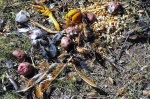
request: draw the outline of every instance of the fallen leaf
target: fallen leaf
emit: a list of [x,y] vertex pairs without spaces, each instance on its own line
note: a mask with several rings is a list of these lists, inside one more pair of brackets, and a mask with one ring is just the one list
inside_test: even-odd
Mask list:
[[52,82],[54,79],[48,80],[50,79],[47,79],[43,81],[40,83],[40,88],[42,92],[49,87]]
[[0,37],[3,36],[7,35],[5,34],[0,32]]
[[108,77],[108,79],[111,83],[112,84],[114,85],[115,83],[114,79],[110,77]]
[[117,92],[117,96],[123,96],[126,92],[126,88],[124,87],[120,88],[119,88]]
[[143,95],[150,97],[150,90],[143,90]]
[[66,50],[65,52],[64,52],[57,57],[59,58],[64,58],[67,54]]
[[47,74],[48,71],[47,71],[43,73],[40,73],[34,76],[28,81],[26,86],[23,88],[18,89],[17,92],[24,92],[28,90],[33,87],[42,80],[44,79]]
[[72,72],[68,73],[68,75],[66,79],[68,80],[75,81],[76,81],[76,79],[77,73],[75,72]]
[[40,69],[44,69],[49,68],[47,66],[48,64],[46,60],[42,60],[37,67],[42,68]]
[[87,93],[87,95],[88,99],[93,99],[99,96],[97,94],[96,92],[89,92],[91,93]]
[[39,4],[41,5],[33,5],[33,7],[37,9],[37,11],[42,13],[42,17],[43,16],[49,17],[49,21],[50,19],[53,23],[57,31],[58,30],[59,32],[60,28],[60,25],[59,24],[53,15],[52,11],[45,5],[43,4]]
[[[28,82],[26,86],[26,87],[18,89],[17,92],[24,92],[35,86],[36,84],[40,82],[48,76],[49,71],[53,68],[59,64],[56,63],[54,63],[50,65],[47,71],[46,71],[42,73],[40,73],[32,77]],[[58,72],[59,69],[60,68],[56,69],[54,72],[57,70]],[[63,67],[63,66],[62,65],[62,67]],[[65,66],[64,65],[64,67],[65,67]]]
[[39,99],[39,97],[43,97],[43,91],[42,93],[40,86],[39,88],[39,84],[36,84],[35,87],[35,94]]
[[49,87],[52,81],[56,79],[58,75],[59,75],[66,65],[65,63],[62,67],[62,65],[60,66],[50,74],[48,74],[48,78],[45,80],[44,80],[40,83],[40,87],[42,92]]
[[139,81],[142,79],[143,75],[142,75],[138,73],[138,74],[133,75],[133,81],[136,81],[134,82]]
[[89,54],[91,51],[83,47],[76,46],[78,47],[76,48],[79,53],[84,54]]
[[94,87],[96,87],[96,84],[84,74],[81,72],[79,70],[74,64],[73,66],[74,68],[79,75],[85,82]]

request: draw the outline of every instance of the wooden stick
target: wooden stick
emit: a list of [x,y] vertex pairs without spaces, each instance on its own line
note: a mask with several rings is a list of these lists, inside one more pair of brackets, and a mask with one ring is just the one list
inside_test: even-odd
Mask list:
[[39,23],[34,21],[33,19],[29,18],[30,22],[34,25],[41,28],[42,29],[51,34],[55,34],[59,32],[60,31],[53,31],[40,24]]
[[101,10],[106,8],[107,7],[103,6],[102,7],[94,9],[86,9],[80,11],[82,12],[91,12]]
[[15,81],[14,81],[10,75],[9,76],[7,72],[6,75],[6,77],[9,79],[10,83],[14,86],[15,90],[18,90],[18,86]]

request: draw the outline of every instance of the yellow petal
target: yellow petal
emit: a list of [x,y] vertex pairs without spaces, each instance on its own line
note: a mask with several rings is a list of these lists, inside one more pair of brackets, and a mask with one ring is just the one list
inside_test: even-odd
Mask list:
[[79,12],[77,13],[76,14],[72,16],[72,23],[80,23],[82,20],[82,14]]
[[82,13],[77,9],[72,9],[74,10],[71,10],[66,14],[65,19],[67,23],[72,23],[70,24],[74,23],[78,23],[81,22],[82,17]]
[[60,30],[60,25],[59,24],[52,14],[50,16],[49,14],[49,19],[52,20],[55,26],[56,30],[60,31],[58,30]]
[[79,10],[77,9],[72,9],[74,10],[70,10],[66,15],[65,18],[67,18],[71,17],[75,14],[79,12]]

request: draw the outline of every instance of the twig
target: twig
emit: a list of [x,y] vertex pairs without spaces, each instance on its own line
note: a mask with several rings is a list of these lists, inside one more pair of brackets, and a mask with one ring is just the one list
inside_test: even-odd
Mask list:
[[133,29],[132,29],[127,32],[126,31],[126,35],[130,35],[138,31],[142,31],[142,27],[137,27]]
[[53,31],[40,24],[39,23],[34,21],[33,19],[29,18],[30,22],[36,26],[39,27],[47,32],[51,34],[55,34],[59,32],[60,31]]
[[5,92],[7,90],[5,85],[4,84],[4,79],[2,79],[2,87]]
[[14,80],[13,80],[11,76],[8,75],[8,73],[6,73],[6,77],[9,79],[10,83],[14,86],[15,90],[18,90],[18,87]]
[[103,6],[102,7],[94,9],[85,9],[80,11],[84,12],[88,12],[86,11],[90,12],[102,10],[106,8],[107,7]]
[[36,67],[34,61],[33,60],[33,56],[32,58],[33,54],[33,47],[32,45],[31,50],[32,55],[30,55],[33,66]]

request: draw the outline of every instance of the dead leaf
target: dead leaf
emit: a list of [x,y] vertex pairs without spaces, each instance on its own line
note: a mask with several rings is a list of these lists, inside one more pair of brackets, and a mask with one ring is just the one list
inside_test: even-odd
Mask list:
[[66,50],[65,52],[59,55],[58,58],[64,58],[67,54]]
[[39,99],[39,97],[43,97],[43,91],[42,93],[40,86],[39,88],[39,84],[36,84],[35,87],[35,94]]
[[37,67],[39,67],[41,69],[46,69],[48,64],[46,60],[42,60]]
[[126,88],[124,87],[120,88],[119,88],[117,92],[117,96],[123,96],[126,92]]
[[150,69],[150,65],[146,68],[148,68],[149,71]]
[[79,53],[84,54],[89,54],[91,51],[83,47],[76,46],[78,47],[76,48]]
[[40,73],[34,76],[29,80],[24,88],[21,88],[16,91],[19,92],[24,92],[28,90],[34,86],[46,77],[48,71],[47,71],[43,73]]
[[114,79],[110,77],[108,77],[108,79],[110,82],[110,83],[114,85],[115,83]]
[[74,64],[73,66],[74,68],[79,75],[85,82],[94,87],[96,87],[96,84],[84,74],[81,72],[79,70]]
[[0,32],[0,37],[3,36],[7,35],[5,34]]
[[133,75],[133,79],[136,83],[136,81],[140,81],[142,79],[143,75],[142,75],[138,73],[138,74]]
[[143,95],[150,97],[150,90],[143,90]]
[[50,74],[48,74],[48,78],[45,80],[44,80],[40,83],[40,87],[42,92],[50,86],[51,82],[57,78],[57,77],[66,66],[66,64],[60,66]]
[[69,73],[68,74],[68,75],[66,79],[69,80],[76,81],[76,75],[77,77],[76,72],[71,72]]
[[98,97],[98,94],[95,92],[89,92],[91,93],[87,93],[87,95],[88,99],[95,99],[93,98]]
[[51,83],[54,79],[48,80],[50,79],[47,79],[43,81],[40,83],[40,88],[42,92],[49,87]]
[[[59,64],[55,63],[51,65],[50,65],[47,71],[46,72],[40,73],[36,75],[29,80],[27,84],[24,88],[20,88],[20,89],[16,91],[18,92],[24,92],[35,86],[35,85],[39,83],[43,80],[47,78],[46,77],[49,79],[48,76],[49,78],[50,74],[48,74],[51,69],[58,65]],[[52,72],[52,76],[53,78],[49,80],[51,80],[53,81],[63,69],[66,65],[64,65],[59,67],[54,71]],[[43,90],[43,86],[41,90],[42,91],[44,90],[48,87],[46,87],[45,89],[45,86]],[[47,86],[51,85],[50,84],[49,82]]]
[[47,72],[49,72],[47,71],[43,73],[39,73],[41,74],[35,76],[29,80],[28,85],[33,85],[33,86],[38,83],[42,80],[47,76]]

